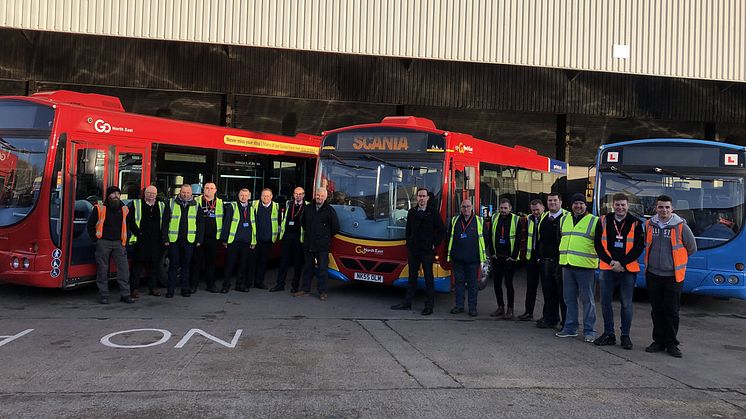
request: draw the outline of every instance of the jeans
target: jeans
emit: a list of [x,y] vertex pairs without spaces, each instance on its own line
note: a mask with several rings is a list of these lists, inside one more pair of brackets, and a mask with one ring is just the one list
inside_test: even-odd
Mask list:
[[[191,260],[195,245],[191,243],[178,241],[169,244],[168,248],[169,264],[168,289],[168,293],[174,293],[177,282],[183,293],[189,290],[189,284]],[[180,277],[178,271],[181,267]]]
[[468,288],[468,305],[470,313],[476,313],[477,309],[477,299],[478,295],[477,280],[477,276],[481,263],[465,263],[454,261],[452,265],[455,283],[456,296],[455,307],[463,310],[464,306],[465,288]]
[[434,288],[434,276],[433,271],[434,253],[424,253],[420,254],[410,252],[408,258],[409,277],[408,278],[408,286],[405,297],[405,303],[411,305],[413,299],[416,293],[417,289],[419,274],[419,269],[421,265],[424,273],[426,290],[425,307],[432,309],[434,308],[435,293]]
[[653,322],[653,341],[664,346],[674,345],[678,345],[677,335],[679,326],[679,316],[680,300],[682,289],[682,283],[676,281],[674,276],[669,277],[659,276],[648,272],[646,275],[646,284],[651,305],[651,314]]
[[596,333],[594,329],[596,317],[594,298],[595,282],[595,270],[583,268],[563,267],[562,271],[563,277],[563,295],[567,310],[566,319],[564,327],[565,332],[573,333],[577,332],[578,326],[578,297],[583,305],[583,333],[586,337],[590,336],[594,338]]
[[304,253],[305,261],[305,267],[302,286],[302,290],[308,293],[311,289],[313,277],[315,273],[317,277],[317,287],[319,294],[325,294],[327,289],[328,269],[329,255],[328,251],[307,251]]
[[100,239],[96,241],[95,259],[97,264],[97,271],[96,282],[101,296],[108,297],[109,293],[108,282],[109,264],[112,257],[117,269],[117,280],[120,290],[122,296],[130,296],[129,273],[129,267],[126,250],[120,240],[108,240]]
[[611,270],[601,270],[600,277],[600,288],[602,311],[604,323],[604,334],[614,334],[614,314],[612,304],[614,290],[618,285],[619,289],[621,308],[621,336],[629,336],[633,314],[633,309],[632,304],[636,273],[634,272],[615,272]]
[[504,279],[507,296],[507,304],[510,309],[514,308],[514,294],[513,279],[515,271],[515,261],[508,261],[505,257],[499,256],[494,260],[493,270],[494,288],[497,303],[499,307],[504,307],[505,303],[503,296],[502,284]]
[[560,322],[560,315],[563,323],[565,322],[567,308],[563,298],[563,283],[561,267],[558,263],[557,259],[543,258],[540,261],[540,270],[542,289],[544,298],[543,317],[545,323],[551,325],[555,325]]

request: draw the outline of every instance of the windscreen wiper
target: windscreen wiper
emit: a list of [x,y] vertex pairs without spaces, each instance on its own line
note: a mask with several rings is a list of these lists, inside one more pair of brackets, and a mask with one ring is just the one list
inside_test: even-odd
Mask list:
[[368,169],[352,163],[349,163],[345,161],[336,155],[331,153],[328,155],[343,166],[355,169]]
[[652,169],[654,173],[661,174],[665,174],[682,178],[686,177],[690,177],[674,171],[664,168],[659,167],[655,167]]
[[623,170],[615,166],[610,166],[609,165],[608,170],[618,174],[627,179],[630,180],[637,182],[652,182],[649,180],[636,178],[631,175]]
[[365,159],[376,161],[402,170],[415,169],[419,170],[424,168],[420,166],[402,166],[388,161],[376,156],[369,154],[365,154],[361,157],[367,158]]

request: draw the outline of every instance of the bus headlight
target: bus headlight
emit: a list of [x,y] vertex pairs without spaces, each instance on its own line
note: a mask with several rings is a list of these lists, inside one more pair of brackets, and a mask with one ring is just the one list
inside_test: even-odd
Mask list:
[[739,283],[739,277],[735,276],[736,275],[732,275],[728,277],[728,283],[732,285],[735,285]]
[[18,269],[20,265],[19,259],[17,257],[13,257],[11,260],[11,267],[14,269]]
[[735,268],[739,271],[743,271],[744,269],[744,264],[739,262],[740,263],[736,263]]
[[30,266],[30,262],[28,258],[24,258],[23,261],[23,268],[27,270],[28,270]]
[[714,276],[714,279],[713,279],[716,284],[722,284],[725,282],[725,278],[723,275],[719,274],[718,274]]

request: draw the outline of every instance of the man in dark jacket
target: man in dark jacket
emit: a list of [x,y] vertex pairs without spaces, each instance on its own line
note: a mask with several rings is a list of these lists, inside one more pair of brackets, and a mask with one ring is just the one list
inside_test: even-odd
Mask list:
[[109,291],[108,286],[108,278],[110,258],[114,258],[117,269],[117,280],[120,290],[120,301],[133,304],[134,300],[130,295],[129,276],[129,268],[126,250],[127,232],[126,221],[128,210],[120,200],[121,191],[118,187],[112,186],[106,189],[106,198],[104,203],[98,203],[91,212],[87,225],[88,234],[92,241],[96,243],[95,258],[97,265],[97,272],[96,281],[99,291],[101,304],[108,304]]
[[134,256],[130,276],[131,297],[138,298],[139,279],[143,269],[149,269],[149,294],[155,296],[161,295],[157,288],[161,273],[161,265],[164,249],[161,233],[164,220],[168,219],[168,209],[163,202],[157,201],[157,188],[151,185],[146,188],[142,199],[132,200],[128,205],[129,210],[127,220],[131,235],[129,243],[134,246]]
[[291,290],[292,294],[298,292],[303,265],[303,229],[301,225],[301,218],[304,211],[309,203],[304,201],[305,193],[303,187],[295,187],[293,195],[293,200],[287,203],[280,230],[281,250],[281,259],[276,284],[269,292],[284,291],[287,273],[291,265],[294,269]]
[[326,188],[318,188],[316,191],[314,205],[309,205],[300,217],[305,230],[304,245],[305,268],[302,289],[293,295],[299,297],[310,293],[311,285],[314,274],[314,262],[316,262],[317,285],[320,299],[324,302],[327,298],[326,289],[326,281],[328,277],[328,256],[332,238],[339,230],[339,224],[336,212],[326,201],[328,194]]
[[221,238],[222,245],[227,249],[224,270],[224,280],[220,293],[228,293],[231,285],[231,279],[235,271],[235,267],[238,266],[238,273],[234,290],[242,292],[249,292],[250,278],[254,263],[254,252],[251,248],[252,230],[250,219],[251,206],[249,200],[251,195],[249,189],[243,187],[238,194],[238,202],[234,202],[226,207],[226,221],[223,225],[223,232]]
[[422,266],[425,278],[426,292],[425,307],[421,314],[428,315],[433,314],[434,301],[435,297],[433,268],[435,249],[441,242],[445,231],[442,219],[436,208],[428,206],[429,195],[427,188],[418,188],[417,193],[417,206],[409,210],[407,217],[406,232],[406,243],[409,254],[408,262],[409,272],[409,282],[404,302],[390,307],[394,310],[410,310],[413,299],[417,289],[420,266]]

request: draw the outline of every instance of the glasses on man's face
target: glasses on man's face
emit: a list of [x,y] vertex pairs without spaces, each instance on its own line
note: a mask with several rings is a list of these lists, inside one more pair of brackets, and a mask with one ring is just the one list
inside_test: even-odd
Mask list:
[[421,198],[425,198],[428,196],[426,195],[419,195],[416,197]]

